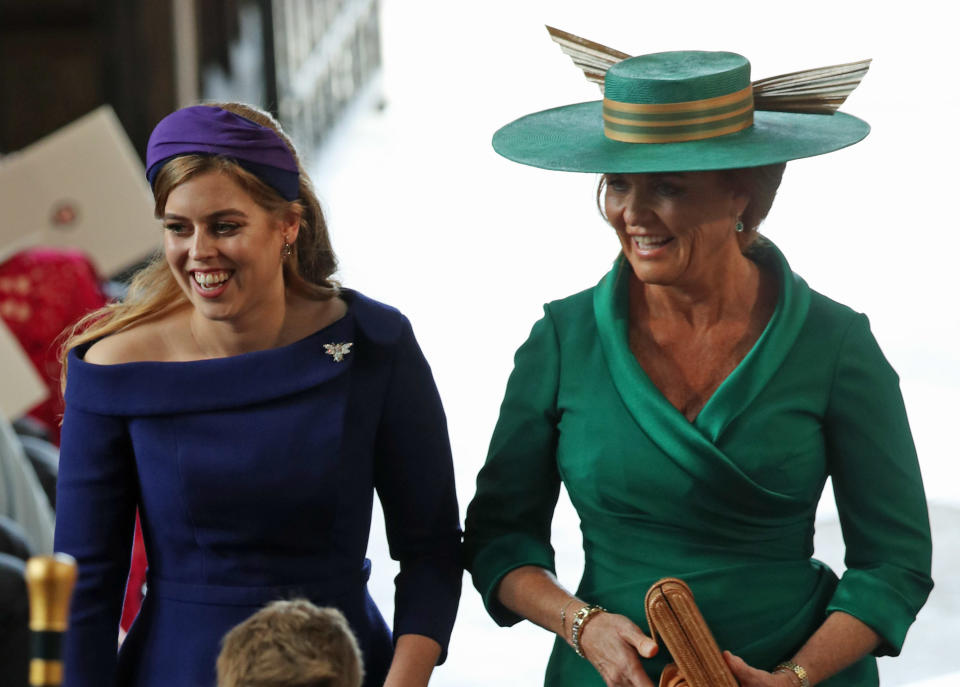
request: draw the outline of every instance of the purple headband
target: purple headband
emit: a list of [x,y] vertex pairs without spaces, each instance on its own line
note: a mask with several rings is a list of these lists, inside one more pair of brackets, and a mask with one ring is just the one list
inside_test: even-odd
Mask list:
[[176,157],[189,154],[221,155],[230,158],[280,193],[285,200],[293,201],[299,197],[299,170],[292,153],[275,131],[221,108],[201,105],[183,108],[168,115],[157,124],[148,141],[146,161],[148,180],[152,186],[158,173],[166,162]]

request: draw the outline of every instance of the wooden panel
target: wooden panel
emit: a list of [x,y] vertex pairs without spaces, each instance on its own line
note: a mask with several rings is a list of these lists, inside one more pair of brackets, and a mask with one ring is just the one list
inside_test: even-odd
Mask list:
[[74,28],[39,28],[0,32],[0,150],[10,151],[19,149],[94,109],[103,99],[98,31],[90,27]]
[[143,157],[150,131],[160,119],[177,107],[174,79],[173,32],[172,8],[170,3],[153,0],[111,0],[109,9],[104,16],[104,32],[107,54],[105,66],[105,101],[112,105],[134,144],[139,155]]
[[157,121],[176,107],[173,25],[171,3],[154,0],[0,0],[0,153],[17,150],[107,102],[113,106],[139,154],[143,155],[149,133]]
[[63,25],[69,23],[90,23],[91,19],[96,13],[98,4],[97,0],[0,0],[0,19],[4,20],[3,27],[15,25],[22,27],[29,23],[47,25],[56,24]]

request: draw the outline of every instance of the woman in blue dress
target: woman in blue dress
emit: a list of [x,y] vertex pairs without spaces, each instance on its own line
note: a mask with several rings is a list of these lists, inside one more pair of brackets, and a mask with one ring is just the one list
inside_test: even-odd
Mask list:
[[[406,318],[394,309],[339,286],[330,278],[336,266],[320,207],[289,140],[271,117],[246,105],[187,107],[168,116],[154,130],[148,147],[147,170],[164,228],[164,254],[134,278],[127,299],[91,316],[66,345],[68,364],[55,548],[78,559],[79,573],[64,650],[65,686],[213,686],[220,639],[232,627],[273,599],[300,597],[343,611],[363,650],[367,685],[426,685],[434,665],[443,661],[459,598],[461,576],[459,519],[445,418],[432,376]],[[366,589],[371,563],[365,559],[374,489],[383,504],[391,556],[400,561],[392,634]],[[117,628],[137,508],[141,516],[149,566],[146,601],[117,656]]]

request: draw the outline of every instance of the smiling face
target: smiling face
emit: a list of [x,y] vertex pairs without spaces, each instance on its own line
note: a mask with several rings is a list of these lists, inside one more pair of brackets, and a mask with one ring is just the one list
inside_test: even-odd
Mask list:
[[667,286],[693,286],[709,283],[719,261],[733,260],[741,256],[734,226],[748,204],[749,197],[735,190],[727,183],[720,172],[685,172],[687,173],[607,174],[604,201],[605,215],[618,234],[625,255],[638,279],[643,283]]
[[213,171],[198,175],[177,186],[169,193],[163,213],[165,256],[170,269],[197,313],[209,319],[220,321],[254,317],[265,308],[277,307],[284,299],[284,284],[281,257],[284,242],[291,244],[296,240],[299,223],[296,217],[283,219],[261,207],[229,174]]

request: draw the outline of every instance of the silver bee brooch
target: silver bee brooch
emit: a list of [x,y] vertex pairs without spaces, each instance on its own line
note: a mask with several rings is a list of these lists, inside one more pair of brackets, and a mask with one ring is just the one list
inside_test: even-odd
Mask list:
[[341,343],[330,343],[324,344],[324,348],[327,354],[331,356],[335,362],[342,362],[345,355],[349,354],[352,346],[354,342],[345,342]]

